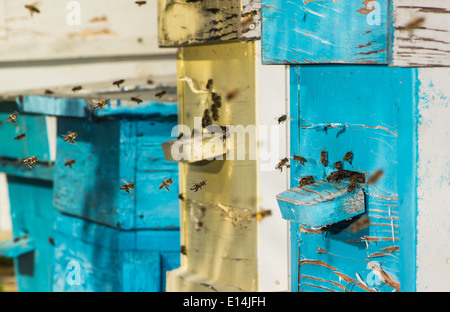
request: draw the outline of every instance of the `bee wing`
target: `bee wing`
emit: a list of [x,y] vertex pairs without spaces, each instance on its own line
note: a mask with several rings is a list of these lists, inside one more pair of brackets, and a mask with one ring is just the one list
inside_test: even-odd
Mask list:
[[93,110],[95,106],[98,102],[101,102],[94,99],[87,99],[85,100],[88,105],[89,106],[91,110]]
[[127,184],[131,184],[130,183],[123,179],[121,179],[123,183]]

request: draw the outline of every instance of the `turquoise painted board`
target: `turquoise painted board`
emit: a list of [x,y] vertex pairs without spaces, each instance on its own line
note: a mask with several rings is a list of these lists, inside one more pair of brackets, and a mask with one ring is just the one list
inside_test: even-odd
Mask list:
[[87,292],[136,291],[159,292],[165,290],[165,272],[179,267],[179,231],[152,230],[128,231],[102,225],[66,215],[60,214],[57,218],[55,225],[55,242],[53,290],[59,292]]
[[388,30],[388,0],[366,1],[338,0],[314,1],[262,0],[262,59],[264,64],[297,64],[322,63],[373,64],[387,64]]
[[[320,229],[309,229],[297,223],[291,227],[292,250],[296,253],[292,258],[298,265],[292,265],[293,291],[385,291],[400,290],[400,277],[403,264],[399,262],[400,248],[400,225],[410,227],[415,225],[400,223],[398,176],[399,166],[410,165],[404,162],[402,153],[398,148],[398,133],[404,107],[414,103],[414,69],[399,69],[382,66],[344,66],[334,65],[314,66],[291,66],[291,115],[294,119],[291,123],[291,153],[306,158],[305,166],[293,161],[291,165],[292,187],[297,186],[300,178],[313,175],[314,180],[332,183],[326,179],[333,172],[339,171],[332,166],[340,160],[344,169],[365,174],[368,180],[376,170],[383,170],[384,175],[374,184],[359,183],[365,197],[366,221],[360,216],[336,223]],[[322,152],[327,152],[327,163],[322,161]],[[353,152],[353,158],[344,158],[349,151]],[[388,277],[387,282],[380,279],[380,274]]]
[[13,230],[13,237],[18,238],[27,235],[34,245],[34,250],[20,255],[14,259],[15,267],[15,273],[19,292],[31,292],[51,291],[52,287],[51,280],[51,265],[53,257],[53,246],[51,242],[53,235],[53,225],[56,213],[52,206],[53,194],[53,183],[49,181],[18,177],[8,175],[7,177],[9,192]]
[[[74,145],[63,141],[63,137],[57,137],[57,156],[55,168],[55,189],[54,200],[55,208],[62,212],[111,226],[127,229],[174,229],[179,227],[178,194],[178,167],[176,163],[166,162],[159,143],[170,139],[172,128],[177,124],[176,115],[164,116],[153,114],[140,116],[123,114],[91,120],[63,117],[58,118],[58,130],[61,135],[74,130],[78,135]],[[169,188],[170,192],[164,189],[159,189],[160,184],[167,178],[172,178],[174,182]],[[128,193],[120,188],[126,182],[135,184],[135,188]],[[72,168],[64,165],[67,160],[76,160]]]

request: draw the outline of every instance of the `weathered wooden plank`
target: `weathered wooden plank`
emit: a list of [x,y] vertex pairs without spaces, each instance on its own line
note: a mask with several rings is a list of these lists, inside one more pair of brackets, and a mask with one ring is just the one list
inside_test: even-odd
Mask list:
[[174,1],[176,0],[158,0],[159,24],[159,47],[165,47],[184,46],[186,45],[230,41],[237,40],[246,40],[259,39],[261,33],[260,28],[261,17],[260,14],[260,0],[216,0],[212,1],[192,0]]
[[357,1],[347,0],[333,1],[329,0],[323,1],[302,1],[298,2],[285,0],[263,0],[262,5],[262,44],[263,64],[341,63],[374,64],[387,64],[388,30],[387,26],[388,14],[388,0],[372,1]]
[[393,7],[394,29],[391,65],[395,66],[412,67],[438,66],[450,66],[450,2],[445,0],[393,0]]

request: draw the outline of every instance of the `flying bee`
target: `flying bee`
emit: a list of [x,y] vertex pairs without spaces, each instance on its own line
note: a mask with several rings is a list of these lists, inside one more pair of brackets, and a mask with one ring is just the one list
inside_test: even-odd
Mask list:
[[184,201],[184,196],[181,192],[178,196],[178,198],[182,201]]
[[168,187],[170,185],[174,182],[173,181],[171,178],[167,178],[169,179],[164,180],[159,187],[159,189],[162,189],[164,187],[168,190],[166,191],[170,191]]
[[102,112],[104,112],[103,107],[107,106],[108,102],[107,100],[101,100],[101,101],[95,104],[93,108],[95,109],[93,110],[101,109]]
[[116,85],[120,90],[120,85],[124,83],[125,81],[124,79],[120,79],[120,80],[115,81],[114,80],[113,85]]
[[294,118],[289,117],[285,114],[284,114],[279,117],[274,118],[278,121],[278,124],[284,123],[287,119],[291,120]]
[[385,171],[381,170],[382,169],[378,170],[370,176],[367,182],[368,185],[372,185],[377,183],[379,179],[383,176],[384,172]]
[[334,163],[333,168],[334,168],[340,171],[341,170],[343,170],[343,165],[342,161],[338,161]]
[[152,79],[148,79],[147,82],[147,84],[151,84],[149,85],[154,84],[154,81]]
[[259,221],[263,220],[263,219],[272,215],[272,214],[271,210],[264,209],[256,213],[253,213],[251,216],[256,218]]
[[136,3],[139,7],[146,4],[148,2],[144,1],[135,1],[135,5]]
[[212,124],[212,120],[209,114],[209,110],[207,109],[205,109],[204,112],[202,119],[202,127],[205,128],[210,125]]
[[164,96],[167,92],[164,90],[161,91],[155,94],[156,97],[160,98]]
[[357,188],[358,188],[358,184],[356,182],[352,182],[352,184],[351,182],[347,189],[347,192],[352,193],[354,193]]
[[74,93],[75,92],[80,91],[82,88],[82,86],[76,86],[71,89]]
[[206,87],[207,90],[212,91],[213,89],[213,79],[209,79],[207,82]]
[[277,164],[275,168],[276,170],[280,170],[280,172],[282,172],[283,166],[288,165],[286,164],[290,161],[289,160],[286,156],[285,158],[281,159],[279,163]]
[[64,166],[68,166],[71,170],[72,168],[72,166],[77,162],[74,160],[70,160],[72,159],[65,158],[65,162]]
[[9,121],[15,125],[17,125],[16,119],[18,118],[18,112],[14,112],[14,113],[8,116],[6,120],[7,121]]
[[303,178],[302,178],[299,183],[299,186],[302,187],[307,186],[305,185],[310,185],[314,183],[315,183],[313,176],[308,176]]
[[50,95],[54,93],[52,90],[46,89],[44,92],[45,95]]
[[140,98],[136,96],[137,97],[131,97],[131,101],[136,102],[138,105],[143,102],[141,98],[140,100]]
[[219,115],[218,108],[216,104],[212,104],[211,107],[212,118],[214,121],[218,121],[220,116]]
[[352,164],[353,159],[354,155],[353,152],[350,151],[346,153],[343,160],[349,162],[351,166]]
[[15,137],[14,139],[18,141],[26,137],[26,135],[27,134],[23,133],[21,134],[20,134],[16,136]]
[[22,160],[23,165],[24,164],[27,164],[30,168],[34,170],[34,169],[33,165],[38,162],[38,157],[36,156],[35,156]]
[[60,136],[64,137],[64,142],[68,142],[74,145],[76,145],[76,143],[74,141],[77,137],[78,136],[76,132],[71,132],[69,131],[67,135],[62,135]]
[[413,31],[411,30],[417,29],[421,27],[425,20],[425,18],[423,17],[417,17],[413,19],[403,28],[406,30]]
[[255,10],[248,13],[241,17],[241,19],[237,24],[238,29],[243,30],[243,29],[247,29],[252,23],[253,21],[253,17],[257,14],[256,11],[257,10]]
[[214,104],[219,108],[220,108],[222,103],[221,100],[221,96],[215,92],[211,94],[211,98],[213,103]]
[[37,3],[32,3],[34,4],[28,4],[24,6],[26,9],[30,11],[30,15],[33,16],[34,12],[35,13],[39,14],[40,12],[40,11],[37,7]]
[[232,89],[228,91],[226,95],[226,99],[227,101],[231,101],[235,99],[238,96],[239,92],[237,89]]
[[303,157],[299,155],[295,155],[291,157],[295,160],[294,161],[300,162],[299,163],[304,166],[305,166],[305,162],[307,162],[307,160]]
[[195,191],[196,193],[199,189],[200,190],[204,187],[202,186],[206,186],[206,180],[202,180],[202,181],[192,184],[194,185],[189,189]]
[[122,178],[123,183],[125,183],[124,185],[120,186],[120,190],[124,190],[128,193],[131,193],[129,192],[130,190],[135,188],[135,184],[131,183],[128,182],[123,179]]
[[355,233],[369,226],[370,226],[370,221],[369,217],[365,214],[363,216],[354,222],[353,222],[349,228],[350,232]]
[[326,167],[328,166],[328,152],[324,151],[322,151],[321,154],[320,160],[322,164]]

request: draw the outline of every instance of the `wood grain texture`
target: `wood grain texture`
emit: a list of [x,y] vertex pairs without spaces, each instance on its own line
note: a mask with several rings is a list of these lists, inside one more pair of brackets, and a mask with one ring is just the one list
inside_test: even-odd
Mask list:
[[394,0],[393,5],[394,31],[392,53],[393,53],[391,65],[395,66],[412,67],[441,66],[450,66],[450,2],[445,0]]
[[[216,0],[212,1],[192,0],[184,0],[180,1],[170,0],[158,0],[159,47],[171,47],[240,40],[245,40],[260,39],[260,25],[261,18],[260,13],[260,1],[256,0]],[[252,16],[248,23],[240,24],[250,13]]]
[[[333,171],[333,164],[337,161],[343,161],[344,155],[349,151],[353,151],[354,157],[352,164],[344,161],[344,169],[362,172],[369,176],[376,170],[382,169],[385,175],[374,185],[364,185],[366,212],[369,223],[368,227],[352,228],[358,217],[343,221],[321,230],[312,230],[299,225],[297,230],[291,231],[294,242],[292,250],[298,253],[292,274],[297,276],[298,290],[303,291],[390,291],[397,289],[398,285],[383,284],[369,265],[379,265],[393,280],[398,281],[403,264],[399,259],[401,246],[400,232],[416,225],[401,222],[400,215],[401,204],[398,197],[398,169],[403,162],[404,149],[400,150],[398,144],[398,124],[402,118],[398,108],[412,103],[414,98],[413,69],[401,69],[382,66],[342,66],[338,65],[318,66],[307,66],[291,67],[291,81],[298,86],[291,89],[291,99],[298,112],[290,126],[297,128],[295,137],[291,137],[293,151],[308,159],[305,166],[295,162],[291,167],[292,183],[298,183],[297,179],[311,175],[318,181],[323,180]],[[320,161],[321,151],[327,151],[329,155],[329,164],[326,168]],[[318,125],[345,124],[344,128],[322,127]],[[360,282],[357,273],[367,286]]]
[[388,40],[387,15],[388,11],[387,0],[383,0],[375,2],[346,0],[334,1],[329,0],[323,1],[313,1],[263,0],[262,5],[262,51],[264,64],[292,64],[325,63],[386,64]]

